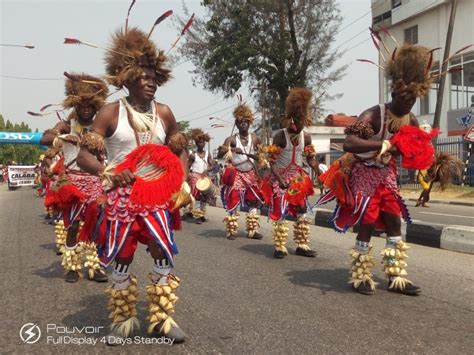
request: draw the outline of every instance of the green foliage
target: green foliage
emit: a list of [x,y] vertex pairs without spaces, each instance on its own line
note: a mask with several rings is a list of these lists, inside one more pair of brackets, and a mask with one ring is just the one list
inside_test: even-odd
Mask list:
[[186,133],[190,130],[190,125],[189,121],[182,120],[177,122],[179,129],[181,132]]
[[[222,92],[226,97],[230,97],[243,87],[257,87],[252,93],[257,99],[262,107],[266,107],[272,115],[272,126],[277,126],[280,118],[284,111],[285,100],[291,87],[300,86],[309,87],[314,93],[315,103],[319,108],[329,96],[320,97],[330,84],[342,78],[345,67],[333,69],[333,63],[341,54],[330,48],[341,20],[335,0],[301,0],[249,1],[233,2],[205,0],[201,4],[208,10],[208,19],[196,19],[189,33],[185,37],[186,43],[180,47],[180,54],[193,62],[196,68],[193,72],[195,82],[202,84],[207,89],[214,92]],[[179,27],[188,19],[184,17],[179,19]]]
[[[0,164],[5,165],[12,161],[16,161],[17,163],[21,163],[26,165],[31,164],[36,164],[39,157],[42,153],[41,149],[37,146],[33,145],[18,145],[6,144],[4,145],[0,145]],[[5,121],[4,117],[0,113],[0,131],[17,132],[32,132],[31,128],[26,123],[22,122],[20,124],[16,123],[13,123],[8,120]]]

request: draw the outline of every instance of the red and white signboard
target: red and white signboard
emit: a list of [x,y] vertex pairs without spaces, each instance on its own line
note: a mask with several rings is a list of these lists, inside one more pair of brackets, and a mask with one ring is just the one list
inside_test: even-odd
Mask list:
[[471,143],[474,142],[474,125],[472,125],[468,130],[464,137],[465,140],[471,142]]

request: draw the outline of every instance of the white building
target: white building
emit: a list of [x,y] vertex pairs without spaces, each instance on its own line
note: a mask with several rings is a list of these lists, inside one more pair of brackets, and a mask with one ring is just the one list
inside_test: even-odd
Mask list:
[[[435,52],[433,70],[437,70],[443,57],[451,6],[451,0],[372,0],[372,21],[374,29],[380,29],[383,25],[400,43],[404,42],[423,45],[432,48],[442,47]],[[474,124],[474,46],[450,60],[449,67],[462,65],[464,71],[448,74],[446,81],[440,125],[443,135],[455,136],[463,134],[468,126]],[[455,22],[450,52],[454,53],[466,45],[474,44],[474,0],[458,0]],[[413,111],[418,117],[420,123],[425,120],[432,125],[435,109],[438,84],[434,83],[430,94],[424,98],[418,100]],[[390,94],[388,83],[382,71],[379,74],[379,103],[388,102]],[[388,36],[380,32],[382,38],[391,51],[396,46]],[[379,56],[379,64],[383,66],[383,61]]]

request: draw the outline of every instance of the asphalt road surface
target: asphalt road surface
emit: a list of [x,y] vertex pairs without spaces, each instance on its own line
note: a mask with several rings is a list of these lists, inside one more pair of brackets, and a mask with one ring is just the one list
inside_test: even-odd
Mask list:
[[[142,326],[137,343],[117,348],[109,348],[100,341],[108,324],[104,285],[82,280],[75,284],[64,283],[59,257],[54,254],[53,227],[42,223],[42,201],[34,197],[32,189],[26,188],[11,192],[0,186],[0,264],[2,272],[0,353],[127,353],[134,354],[155,351],[166,353],[329,353],[471,353],[474,348],[474,256],[414,245],[409,252],[408,266],[409,278],[422,287],[423,292],[418,298],[389,293],[380,267],[375,272],[380,287],[374,296],[365,296],[353,293],[347,285],[348,267],[348,253],[354,242],[354,234],[340,235],[328,229],[312,226],[312,245],[320,252],[317,258],[295,257],[293,242],[289,243],[290,255],[282,260],[273,259],[269,224],[262,219],[264,239],[259,241],[245,239],[241,217],[241,233],[235,241],[225,240],[222,221],[224,210],[216,208],[209,208],[210,221],[202,225],[184,223],[183,231],[175,235],[180,248],[175,272],[182,280],[175,318],[189,337],[183,345],[146,345],[146,306],[143,289],[153,262],[142,247],[136,255],[132,270],[138,277],[141,288],[139,310]],[[37,324],[42,334],[35,344],[26,344],[19,338],[20,328],[27,323]],[[377,257],[385,242],[380,238],[374,238],[373,242]],[[57,343],[73,340],[90,342],[82,345]],[[61,332],[72,332],[66,338]],[[84,335],[86,328],[93,333]]]

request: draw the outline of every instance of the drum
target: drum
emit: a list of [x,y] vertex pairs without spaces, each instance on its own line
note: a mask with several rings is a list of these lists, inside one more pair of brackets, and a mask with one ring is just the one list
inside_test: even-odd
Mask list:
[[202,177],[197,180],[196,185],[196,189],[199,190],[201,195],[206,199],[214,197],[216,193],[216,188],[209,177]]

